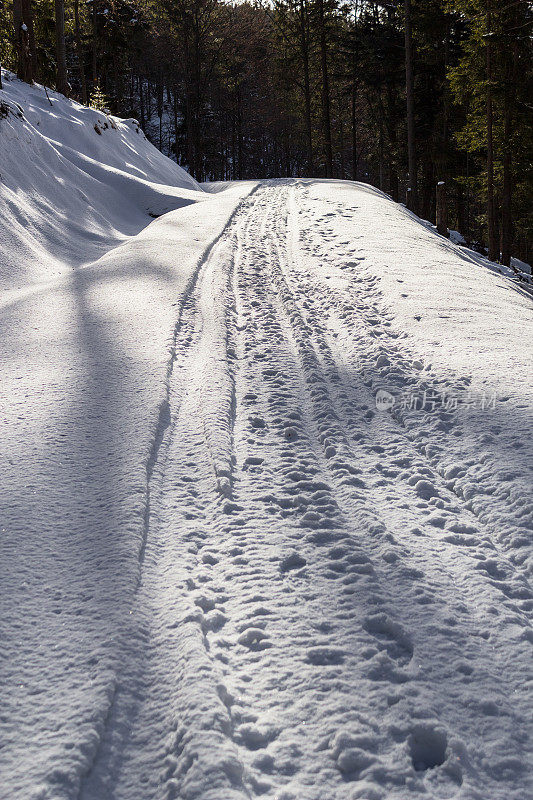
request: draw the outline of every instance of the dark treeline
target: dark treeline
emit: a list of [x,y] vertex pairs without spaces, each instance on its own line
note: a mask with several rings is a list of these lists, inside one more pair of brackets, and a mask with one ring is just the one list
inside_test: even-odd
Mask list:
[[445,182],[449,226],[462,232],[469,242],[487,246],[491,258],[508,264],[512,254],[529,261],[531,257],[533,152],[531,35],[532,17],[530,0],[275,0],[271,2],[234,4],[213,0],[0,0],[1,62],[25,80],[44,83],[83,102],[125,116],[136,116],[154,144],[188,168],[199,181],[305,175],[363,180],[376,185],[429,220],[435,221],[437,184]]

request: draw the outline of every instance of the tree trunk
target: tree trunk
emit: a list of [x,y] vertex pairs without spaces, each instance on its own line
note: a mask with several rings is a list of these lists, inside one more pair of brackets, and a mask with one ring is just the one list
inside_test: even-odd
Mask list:
[[[502,265],[511,266],[511,250],[513,242],[512,200],[513,186],[512,151],[513,113],[517,80],[518,51],[516,39],[511,31],[510,39],[506,48],[506,82],[504,98],[504,149],[503,172],[502,223]],[[507,27],[513,30],[518,24],[517,5],[508,7]]]
[[438,233],[447,237],[449,236],[448,225],[447,202],[445,183],[442,181],[437,184],[436,193],[436,220]]
[[[92,70],[93,92],[99,84],[98,78],[97,57],[98,50],[97,29],[97,5],[96,0],[93,0],[92,5]],[[139,82],[139,89],[141,97],[141,105],[142,103],[142,92]]]
[[34,66],[36,62],[35,43],[33,29],[33,19],[29,0],[13,0],[13,20],[15,48],[17,56],[17,77],[20,79],[32,84],[35,77]]
[[396,121],[394,113],[394,99],[395,93],[390,80],[388,80],[386,97],[387,101],[386,112],[384,116],[389,144],[388,151],[389,192],[395,202],[399,202],[399,182],[397,164],[398,137],[396,127]]
[[352,153],[352,180],[357,182],[358,164],[358,150],[357,127],[356,109],[357,89],[355,81],[352,81],[351,113]]
[[435,178],[433,161],[428,158],[425,162],[422,171],[422,184],[419,199],[419,209],[418,213],[425,219],[431,222],[435,222],[435,203],[434,192]]
[[406,90],[407,116],[408,158],[409,177],[408,186],[408,204],[410,209],[416,213],[418,212],[417,184],[417,172],[415,126],[414,86],[413,65],[413,51],[411,17],[411,0],[404,0],[405,51]]
[[456,200],[457,214],[457,230],[466,237],[468,232],[467,227],[465,211],[464,193],[463,188],[459,183],[457,186]]
[[23,31],[22,26],[23,22],[22,15],[22,4],[21,0],[13,0],[13,7],[12,11],[13,15],[14,44],[17,55],[17,77],[22,80],[25,80],[26,76],[26,64],[25,51],[23,47]]
[[173,94],[173,110],[174,132],[174,138],[175,142],[174,146],[174,150],[176,158],[176,161],[179,165],[180,161],[178,155],[178,92],[177,87],[175,84]]
[[115,102],[115,108],[117,113],[120,113],[124,106],[124,95],[123,74],[118,54],[116,51],[113,55],[114,88]]
[[33,14],[32,8],[30,0],[22,0],[22,9],[23,21],[27,28],[29,52],[30,63],[31,67],[31,82],[37,77],[37,51],[34,31]]
[[308,176],[312,177],[314,170],[314,160],[313,155],[312,132],[311,97],[309,61],[309,47],[308,24],[308,18],[305,0],[300,0],[299,8],[300,26],[300,46],[302,59],[304,83],[304,100],[305,116],[307,159],[307,168]]
[[397,203],[399,199],[399,182],[398,175],[393,162],[389,162],[389,192],[392,198]]
[[84,105],[88,105],[88,95],[84,64],[84,55],[81,37],[79,14],[79,0],[74,0],[75,39],[80,75],[82,94],[82,101]]
[[143,79],[142,75],[138,75],[138,80],[139,101],[140,107],[140,117],[141,127],[144,131],[145,125],[146,120],[145,113],[144,94],[143,89]]
[[322,85],[322,108],[325,150],[325,157],[326,177],[330,179],[333,175],[333,161],[330,111],[330,97],[328,67],[327,56],[327,41],[325,25],[324,0],[319,0],[318,8],[319,12],[320,51],[321,61]]
[[194,176],[197,181],[201,182],[203,179],[203,165],[202,118],[202,91],[201,80],[202,70],[201,22],[197,12],[194,24],[194,71],[193,75],[194,85],[194,126],[193,130],[194,138]]
[[243,147],[242,124],[241,92],[240,85],[237,89],[237,143],[238,165],[238,179],[243,180]]
[[505,99],[504,144],[505,149],[503,163],[503,186],[502,209],[502,244],[501,263],[510,267],[511,257],[512,235],[512,160],[511,152],[510,141],[512,133],[512,125],[511,104],[506,93]]
[[379,157],[379,179],[378,181],[380,190],[383,191],[384,187],[384,149],[383,122],[380,116],[379,131],[379,143],[378,147]]
[[499,257],[499,250],[494,201],[494,163],[493,140],[493,119],[492,80],[492,55],[491,30],[492,24],[491,5],[490,0],[487,4],[487,15],[486,22],[487,26],[486,47],[486,68],[487,90],[486,115],[487,135],[487,215],[488,237],[488,256],[490,261],[497,261]]
[[187,159],[190,172],[195,178],[196,166],[196,159],[195,136],[194,130],[195,122],[195,116],[193,106],[193,94],[189,86],[188,88],[186,102],[186,122],[187,144]]
[[65,34],[65,23],[64,0],[55,0],[55,21],[56,43],[56,91],[67,96],[69,89],[67,80],[66,57]]
[[352,61],[351,103],[352,153],[352,179],[357,182],[358,152],[357,121],[357,91],[358,87],[357,82],[358,50],[356,40],[353,44]]
[[159,150],[162,151],[162,122],[164,98],[164,86],[163,73],[161,65],[157,73],[156,91],[157,93],[157,112],[159,119]]
[[345,164],[344,141],[344,124],[341,118],[339,126],[340,162],[340,177],[343,181],[346,177],[345,168]]

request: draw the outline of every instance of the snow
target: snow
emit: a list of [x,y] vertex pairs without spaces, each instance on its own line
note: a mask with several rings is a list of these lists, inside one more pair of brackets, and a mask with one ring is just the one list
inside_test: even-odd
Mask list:
[[449,232],[450,240],[455,244],[463,246],[466,246],[466,241],[464,237],[460,232],[450,229]]
[[29,87],[3,71],[5,89],[0,96],[10,112],[2,119],[1,162],[2,190],[0,214],[11,222],[2,233],[2,260],[0,264],[0,286],[7,289],[71,272],[72,267],[87,263],[141,230],[150,221],[149,216],[184,206],[198,199],[200,187],[190,176],[151,146],[133,120],[120,120],[70,102],[50,91],[50,102],[41,86]]
[[2,798],[32,800],[275,799],[284,800],[405,800],[411,798],[522,800],[531,794],[531,526],[532,407],[531,298],[518,283],[436,233],[374,188],[343,181],[287,180],[199,186],[149,144],[130,122],[105,117],[56,96],[9,79],[0,99],[16,112],[0,119],[1,382],[1,568]]
[[511,265],[515,271],[515,272],[520,273],[525,277],[529,277],[529,283],[531,283],[532,268],[531,265],[517,258],[511,258]]

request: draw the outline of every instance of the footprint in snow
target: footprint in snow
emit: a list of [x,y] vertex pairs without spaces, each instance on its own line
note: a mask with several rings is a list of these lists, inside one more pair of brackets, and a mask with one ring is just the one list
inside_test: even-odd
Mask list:
[[342,664],[344,661],[345,653],[342,649],[325,645],[312,647],[307,650],[306,659],[309,663],[315,666],[328,666]]
[[236,738],[241,741],[250,750],[257,750],[267,747],[272,741],[276,739],[279,733],[278,729],[271,726],[259,726],[251,724],[243,724],[238,727],[236,731]]
[[368,657],[368,667],[363,673],[365,677],[374,682],[386,682],[399,685],[404,684],[410,681],[411,677],[408,673],[398,667],[391,659],[384,650]]
[[440,766],[445,762],[447,753],[447,735],[444,729],[433,725],[429,723],[422,723],[414,727],[408,738],[408,745],[414,769],[418,772],[422,772]]
[[383,645],[382,649],[386,650],[388,656],[400,664],[405,665],[410,661],[413,655],[413,646],[410,638],[401,625],[393,620],[384,613],[378,613],[367,617],[363,623],[363,628],[370,634],[376,638],[379,643]]
[[299,569],[305,566],[307,562],[300,554],[295,551],[288,555],[281,561],[280,566],[280,572],[285,573],[295,569]]

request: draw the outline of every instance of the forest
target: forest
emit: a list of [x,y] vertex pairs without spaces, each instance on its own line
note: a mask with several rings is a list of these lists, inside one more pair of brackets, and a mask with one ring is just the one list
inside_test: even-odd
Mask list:
[[512,255],[529,262],[533,254],[533,155],[531,38],[533,15],[529,0],[268,0],[236,3],[209,0],[0,0],[0,54],[2,66],[15,72],[23,81],[42,83],[82,103],[124,117],[135,117],[151,141],[201,181],[298,176],[311,176],[362,181],[378,187],[426,220],[435,221],[438,186],[445,188],[448,226],[460,232],[471,247],[487,252],[490,259],[509,266]]

